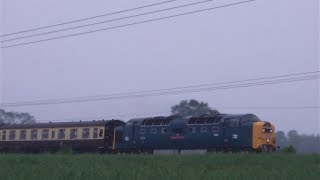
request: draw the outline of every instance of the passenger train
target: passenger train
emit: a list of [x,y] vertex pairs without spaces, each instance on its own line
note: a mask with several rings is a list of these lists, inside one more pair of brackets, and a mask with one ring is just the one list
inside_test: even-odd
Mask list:
[[256,116],[252,114],[236,115],[224,114],[214,115],[206,115],[195,117],[167,116],[132,119],[127,122],[119,120],[86,121],[72,122],[62,122],[26,124],[4,124],[0,125],[0,152],[55,152],[65,147],[71,148],[76,152],[84,152],[133,153],[152,153],[158,150],[194,150],[217,151],[244,151],[267,152],[276,151],[276,147],[275,126],[270,122],[262,121]]

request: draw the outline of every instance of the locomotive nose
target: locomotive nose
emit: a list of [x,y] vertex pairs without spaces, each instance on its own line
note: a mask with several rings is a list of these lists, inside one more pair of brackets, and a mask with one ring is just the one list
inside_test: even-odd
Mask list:
[[275,127],[269,122],[255,122],[253,125],[253,139],[252,148],[258,151],[275,151],[276,149],[276,148]]

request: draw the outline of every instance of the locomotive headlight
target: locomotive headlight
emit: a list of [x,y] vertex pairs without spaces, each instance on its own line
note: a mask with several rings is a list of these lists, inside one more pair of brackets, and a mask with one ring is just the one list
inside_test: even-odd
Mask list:
[[271,133],[274,131],[270,130]]
[[263,129],[263,132],[265,132],[265,129]]
[[271,140],[267,139],[267,143],[268,142]]

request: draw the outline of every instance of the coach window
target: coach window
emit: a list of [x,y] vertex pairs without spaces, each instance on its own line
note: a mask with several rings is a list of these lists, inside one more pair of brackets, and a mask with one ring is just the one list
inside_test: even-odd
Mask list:
[[166,134],[167,132],[167,128],[161,128],[161,132],[162,134]]
[[55,133],[54,129],[51,133],[51,139],[54,139],[55,137]]
[[100,129],[99,133],[99,137],[103,137],[103,129]]
[[65,139],[65,129],[59,129],[58,132],[58,139]]
[[49,136],[49,130],[47,129],[43,129],[42,132],[42,140],[47,140]]
[[201,133],[206,133],[207,131],[207,127],[201,127],[200,130]]
[[140,129],[140,134],[145,134],[146,132],[146,130],[144,129]]
[[31,134],[31,138],[29,139],[33,140],[37,140],[37,129],[32,129],[31,132],[30,136]]
[[26,130],[20,130],[20,140],[26,140]]
[[9,140],[15,140],[16,134],[16,130],[10,130],[9,133]]
[[82,133],[82,138],[84,139],[88,139],[90,134],[90,128],[83,128]]
[[70,139],[76,139],[77,137],[77,129],[71,129],[70,132]]
[[190,127],[189,130],[190,133],[196,133],[196,128],[194,127]]
[[3,131],[2,134],[2,140],[5,141],[6,139],[6,131]]
[[96,138],[94,139],[98,138],[98,128],[94,128],[93,133],[93,138]]
[[151,130],[150,128],[150,134],[156,134],[157,133],[157,129],[156,128],[152,128]]

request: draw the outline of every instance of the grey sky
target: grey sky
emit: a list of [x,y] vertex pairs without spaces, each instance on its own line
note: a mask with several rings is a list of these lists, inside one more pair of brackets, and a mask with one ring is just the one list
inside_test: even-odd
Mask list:
[[[35,100],[78,97],[166,88],[220,82],[319,70],[319,7],[318,0],[258,0],[251,3],[183,17],[134,26],[77,37],[6,49],[1,50],[1,73],[3,102],[15,102]],[[135,117],[169,114],[170,107],[181,100],[195,98],[206,102],[224,113],[255,113],[262,119],[274,122],[279,129],[284,130],[296,129],[303,133],[319,133],[319,109],[270,110],[266,109],[224,109],[220,107],[245,107],[320,106],[319,85],[316,80],[297,82],[279,85],[266,86],[165,96],[107,101],[38,106],[25,106],[9,108],[5,110],[26,111],[36,116],[38,121],[58,121],[97,118],[118,118],[126,120]],[[5,33],[92,16],[153,3],[161,0],[108,1],[98,0],[94,1],[20,0],[1,0],[1,32]],[[189,10],[229,3],[237,0],[218,0],[214,2],[187,9]],[[87,28],[83,30],[96,29],[133,21],[133,19],[124,21]],[[199,1],[200,0],[181,0],[163,7]],[[141,20],[169,14],[165,13],[134,19]],[[185,12],[178,9],[173,12]]]

